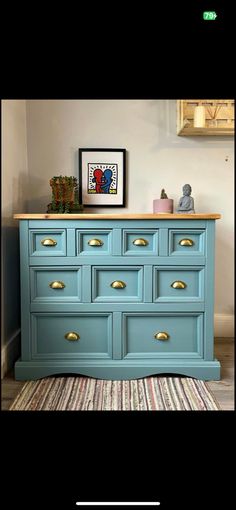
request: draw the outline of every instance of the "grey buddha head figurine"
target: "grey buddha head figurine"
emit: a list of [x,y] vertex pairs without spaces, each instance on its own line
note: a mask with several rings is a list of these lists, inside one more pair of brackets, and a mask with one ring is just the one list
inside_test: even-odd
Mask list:
[[195,213],[194,206],[194,201],[193,197],[190,196],[192,191],[190,184],[185,184],[182,189],[183,189],[183,196],[180,198],[179,203],[177,209],[177,213]]

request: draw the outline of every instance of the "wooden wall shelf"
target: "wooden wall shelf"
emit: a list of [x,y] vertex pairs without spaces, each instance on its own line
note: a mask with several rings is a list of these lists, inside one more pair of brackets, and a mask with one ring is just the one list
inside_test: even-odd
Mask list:
[[[219,100],[209,99],[192,99],[188,100],[177,100],[177,135],[182,136],[234,136],[234,100],[230,99]],[[200,105],[204,106],[206,110],[206,126],[203,128],[196,128],[193,126],[194,108]],[[213,113],[216,105],[220,106],[215,121],[211,119],[210,113]]]

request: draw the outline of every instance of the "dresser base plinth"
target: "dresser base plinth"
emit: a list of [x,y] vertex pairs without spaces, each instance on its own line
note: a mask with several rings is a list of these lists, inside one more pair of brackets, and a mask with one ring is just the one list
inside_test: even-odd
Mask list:
[[207,361],[201,360],[195,361],[189,360],[161,360],[150,363],[150,360],[132,364],[132,362],[120,361],[88,362],[75,360],[65,361],[24,361],[18,360],[15,365],[15,376],[16,380],[34,380],[49,376],[57,375],[59,374],[63,376],[73,374],[101,379],[116,380],[125,380],[136,379],[161,374],[179,376],[185,376],[203,380],[220,380],[220,365],[219,361],[215,359],[214,361]]

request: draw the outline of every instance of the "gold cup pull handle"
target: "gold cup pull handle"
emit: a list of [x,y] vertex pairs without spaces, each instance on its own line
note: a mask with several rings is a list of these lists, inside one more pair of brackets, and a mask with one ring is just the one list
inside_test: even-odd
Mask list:
[[69,341],[76,341],[80,339],[80,337],[78,333],[74,332],[69,332],[65,334],[65,339]]
[[126,287],[126,286],[125,282],[121,281],[115,281],[111,283],[111,287],[117,289],[122,289]]
[[175,289],[183,289],[187,287],[187,284],[185,282],[181,281],[174,281],[173,283],[172,281],[171,287]]
[[135,239],[133,242],[134,245],[137,246],[147,246],[149,244],[147,240],[143,238],[137,238],[139,239]]
[[92,239],[88,241],[88,245],[90,246],[97,247],[102,246],[104,244],[102,240],[98,239]]
[[154,337],[157,340],[168,340],[169,338],[169,334],[165,332],[159,332],[155,334]]
[[191,239],[181,239],[179,242],[179,243],[181,246],[185,246],[187,247],[192,246],[194,245],[194,241]]
[[54,281],[50,283],[49,286],[50,287],[53,289],[61,289],[65,288],[65,286],[64,282],[60,281]]
[[47,238],[49,239],[45,239],[41,240],[41,244],[44,246],[47,246],[52,247],[57,245],[57,241],[53,240],[55,239]]

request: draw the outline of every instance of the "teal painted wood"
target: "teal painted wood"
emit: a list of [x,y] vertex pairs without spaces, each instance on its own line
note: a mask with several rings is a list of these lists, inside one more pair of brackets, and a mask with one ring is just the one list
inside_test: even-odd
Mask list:
[[[181,374],[204,379],[220,379],[220,364],[213,357],[214,267],[214,220],[128,220],[20,220],[21,266],[22,331],[22,358],[14,366],[17,379],[37,378],[56,373],[75,373],[94,377],[116,379],[129,379],[164,373]],[[159,341],[153,338],[159,327],[168,333],[168,341]],[[65,339],[66,330],[78,332],[80,339],[74,343]],[[65,289],[51,289],[48,284],[55,279],[65,281]],[[188,286],[184,289],[174,289],[170,286],[174,279],[184,281]],[[40,241],[45,238],[56,238],[56,247],[44,247]],[[126,283],[125,289],[113,289],[110,282],[120,279]],[[195,243],[190,247],[183,247],[179,244],[180,238],[191,238]],[[87,243],[93,238],[101,240],[101,246],[92,246]],[[138,238],[146,239],[146,245],[137,246],[132,242]]]
[[[148,229],[144,229],[138,228],[140,229],[123,229],[123,255],[128,256],[145,256],[158,255],[158,229],[154,230]],[[134,244],[136,240],[136,242],[141,239],[147,244],[139,245]]]
[[[205,265],[206,257],[198,256],[187,256],[183,257],[177,256],[176,257],[172,256],[170,257],[148,256],[148,261],[146,258],[138,256],[134,257],[126,257],[124,262],[124,257],[114,256],[108,256],[104,255],[101,259],[101,262],[105,265],[117,265],[121,264],[130,265],[141,265],[145,263],[151,264],[166,265],[183,265],[181,266],[193,265],[200,266]],[[82,257],[84,256],[72,257],[61,257],[57,256],[56,263],[59,265],[67,264],[70,265],[77,265],[90,264],[92,265],[98,262],[97,258],[90,256]],[[55,260],[51,257],[29,257],[29,265],[48,265],[55,266]]]
[[[96,302],[96,311],[118,311],[123,312],[124,310],[145,312],[155,312],[176,311],[180,312],[197,311],[205,311],[205,304],[201,302],[157,302],[153,303],[147,302],[123,302],[117,303],[108,301],[106,302]],[[54,312],[59,311],[62,313],[65,312],[93,311],[95,302],[86,302],[85,301],[78,304],[73,302],[69,303],[50,303],[50,310]],[[49,311],[49,305],[42,303],[30,303],[30,311]],[[89,291],[90,287],[87,285],[85,289]]]
[[83,361],[52,360],[48,361],[32,361],[26,362],[19,360],[15,365],[15,376],[17,380],[33,380],[56,374],[79,374],[100,379],[123,380],[137,379],[152,375],[165,374],[183,375],[199,379],[208,380],[220,380],[220,364],[217,360],[209,361],[198,360],[194,361],[190,360],[146,360],[141,362],[140,360],[128,360],[103,362],[97,360],[93,362],[93,360]]
[[114,360],[118,360],[122,359],[122,340],[121,331],[122,313],[120,312],[113,312],[112,317],[113,315],[113,358]]
[[114,228],[113,231],[112,241],[113,241],[112,251],[112,255],[121,255],[122,236],[122,230],[120,229]]
[[[60,314],[47,314],[39,313],[31,315],[32,323],[32,359],[42,358],[46,359],[69,358],[105,358],[112,357],[112,314],[97,313]],[[64,336],[71,332],[78,334],[78,340],[67,340]]]
[[159,231],[159,256],[165,257],[168,256],[168,228],[160,228]]
[[145,229],[149,228],[154,229],[164,228],[189,229],[205,229],[208,220],[186,220],[182,219],[178,220],[159,220],[154,219],[134,220],[132,219],[110,220],[71,220],[53,220],[49,219],[47,220],[29,220],[29,228],[38,229],[56,229],[60,226],[62,228],[89,229],[95,228],[96,229],[106,229],[117,228],[128,229],[135,228],[140,229],[144,228]]
[[[205,253],[205,230],[191,229],[190,225],[188,229],[169,229],[169,254],[172,256],[183,256],[187,257],[199,256],[203,256]],[[193,244],[188,246],[183,246],[179,243],[186,238],[191,240]]]
[[[124,347],[123,351],[126,358],[148,358],[152,359],[165,357],[170,358],[201,358],[203,351],[203,314],[167,314],[123,313],[124,324],[123,329],[124,333],[123,337]],[[165,333],[169,337],[165,340],[159,340],[154,336],[159,333]]]
[[[184,268],[177,266],[166,267],[164,266],[154,266],[153,283],[153,301],[156,302],[165,301],[169,302],[184,301],[191,301],[195,302],[204,300],[204,268],[189,266],[188,268]],[[176,288],[172,286],[175,282],[181,281],[185,286],[185,288]]]
[[70,257],[74,257],[76,253],[75,252],[76,247],[75,232],[76,232],[75,229],[67,228],[67,256]]
[[144,302],[147,303],[152,303],[152,294],[153,274],[153,269],[152,265],[145,265],[144,268]]
[[21,351],[23,360],[27,361],[31,359],[31,346],[30,311],[30,278],[28,265],[29,253],[29,247],[28,224],[28,220],[20,220],[20,271],[21,293]]
[[204,356],[207,361],[213,359],[214,353],[214,282],[215,260],[215,222],[208,220],[207,224],[206,245],[206,252],[207,258],[206,267],[205,272],[206,270],[205,282],[206,280],[205,291],[205,320],[204,343]]
[[[114,266],[110,267],[102,266],[92,266],[92,301],[95,302],[123,302],[121,303],[143,301],[143,267],[137,266]],[[113,288],[111,285],[121,281],[124,286],[123,288]]]
[[[84,268],[80,267],[67,267],[57,266],[52,269],[51,267],[31,267],[30,270],[31,296],[31,302],[47,302],[47,303],[64,301],[64,303],[76,301],[80,302],[82,298],[81,291],[81,274]],[[65,286],[61,288],[53,288],[51,285],[56,282],[59,282]]]
[[89,265],[83,265],[82,268],[82,300],[86,307],[86,303],[91,303],[91,284],[90,286],[91,278],[91,266]]
[[[112,255],[112,243],[113,231],[111,230],[92,229],[80,230],[76,229],[76,239],[77,243],[76,250],[76,256],[90,256],[94,257],[108,255]],[[95,239],[102,244],[95,245],[91,245],[88,243]]]
[[[41,230],[30,230],[29,234],[30,236],[29,244],[30,252],[31,257],[35,257],[39,256],[41,257],[45,257],[66,256],[67,252],[66,247],[66,229],[49,229],[45,227]],[[42,242],[47,239],[50,239],[55,242],[55,245],[43,245]]]

